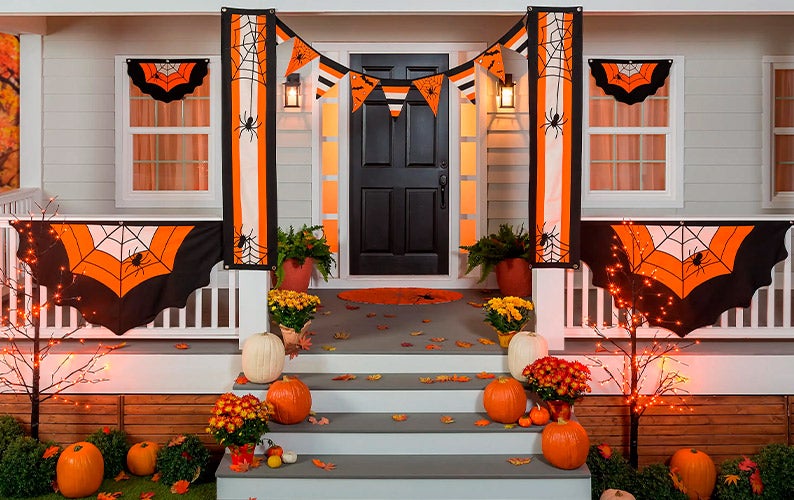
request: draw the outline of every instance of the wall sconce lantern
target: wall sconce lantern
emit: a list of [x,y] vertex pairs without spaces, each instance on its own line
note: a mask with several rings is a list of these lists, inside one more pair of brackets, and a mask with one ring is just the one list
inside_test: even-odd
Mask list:
[[284,108],[299,108],[300,106],[299,98],[300,94],[300,75],[297,73],[294,73],[287,75],[286,80],[284,83]]
[[507,108],[511,109],[515,108],[515,96],[514,92],[515,88],[515,84],[512,79],[512,74],[505,74],[505,83],[498,82],[498,86],[497,103],[498,107],[503,109]]

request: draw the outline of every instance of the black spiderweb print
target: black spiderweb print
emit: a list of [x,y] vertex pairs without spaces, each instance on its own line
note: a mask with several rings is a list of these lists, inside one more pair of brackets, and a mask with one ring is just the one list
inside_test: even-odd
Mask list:
[[546,39],[539,40],[538,47],[539,60],[544,61],[539,67],[539,78],[553,79],[556,83],[555,102],[547,111],[543,109],[544,121],[540,126],[546,135],[553,133],[556,138],[563,134],[563,126],[568,120],[560,106],[560,99],[562,95],[562,81],[573,81],[573,60],[566,55],[566,47],[572,47],[573,31],[573,23],[571,18],[564,13],[548,12],[541,15],[538,20],[540,31],[546,34]]
[[253,228],[248,230],[242,227],[234,227],[234,248],[233,250],[235,262],[237,262],[248,265],[263,265],[267,256],[267,246],[258,244],[257,237]]
[[535,251],[537,255],[536,262],[561,262],[567,258],[570,251],[570,245],[560,239],[559,231],[556,226],[549,227],[545,221],[542,226],[537,226],[535,231],[536,239]]
[[258,129],[263,123],[255,112],[254,101],[254,89],[258,85],[266,88],[266,53],[258,48],[265,45],[266,37],[265,16],[242,15],[232,19],[233,25],[237,25],[239,19],[239,28],[235,28],[232,36],[231,51],[236,55],[231,60],[240,62],[232,67],[231,76],[232,81],[243,80],[249,82],[249,100],[247,108],[238,117],[238,125],[234,128],[240,138],[247,137],[250,142],[258,138]]

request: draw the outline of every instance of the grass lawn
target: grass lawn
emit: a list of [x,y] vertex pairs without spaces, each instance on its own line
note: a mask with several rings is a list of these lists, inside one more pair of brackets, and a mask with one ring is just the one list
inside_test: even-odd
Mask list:
[[[120,500],[139,500],[141,493],[154,492],[153,500],[171,499],[216,500],[216,485],[215,481],[199,484],[195,483],[190,485],[189,491],[183,495],[171,494],[170,487],[159,483],[152,482],[149,477],[137,477],[133,476],[128,480],[116,482],[113,478],[104,480],[98,492],[110,493],[121,492]],[[33,497],[34,500],[64,500],[63,496],[57,493],[53,493],[43,496]],[[84,498],[97,499],[97,494]]]

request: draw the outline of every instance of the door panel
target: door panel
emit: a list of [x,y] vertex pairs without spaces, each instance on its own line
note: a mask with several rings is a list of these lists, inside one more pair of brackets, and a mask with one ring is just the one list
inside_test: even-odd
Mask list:
[[[391,118],[383,93],[377,90],[365,101],[360,110],[351,115],[350,160],[350,274],[355,275],[448,274],[449,217],[447,184],[448,145],[448,88],[442,88],[437,118],[418,91],[412,88],[398,119]],[[380,79],[413,79],[445,71],[448,67],[448,54],[353,54],[351,58],[351,68]]]

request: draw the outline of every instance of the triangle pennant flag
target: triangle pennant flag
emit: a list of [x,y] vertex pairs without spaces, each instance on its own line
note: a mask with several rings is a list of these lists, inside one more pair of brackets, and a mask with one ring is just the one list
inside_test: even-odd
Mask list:
[[320,54],[298,36],[294,37],[294,44],[291,58],[284,76],[296,72],[304,66],[319,56]]
[[392,118],[396,118],[399,116],[404,104],[406,96],[410,90],[410,85],[408,82],[400,80],[394,80],[387,82],[381,82],[381,86],[384,92],[389,110]]
[[379,79],[351,70],[349,71],[350,79],[350,83],[352,106],[351,114],[358,110],[375,87],[380,83]]
[[438,109],[440,96],[444,78],[444,74],[435,74],[430,76],[418,79],[412,81],[413,84],[419,91],[425,99],[433,112],[436,116]]
[[337,84],[342,77],[350,71],[348,68],[322,55],[320,55],[318,80],[316,90],[316,98],[318,99],[324,95],[329,90]]
[[276,20],[276,41],[277,45],[287,41],[295,37],[296,33],[289,28],[282,20],[277,17]]
[[476,104],[476,96],[474,62],[473,60],[446,71],[445,73],[450,80],[472,104]]
[[526,26],[525,16],[508,31],[498,42],[499,43],[507,48],[516,52],[525,57],[528,55],[528,36]]
[[480,65],[503,82],[505,81],[505,74],[501,47],[497,42],[475,58],[474,61]]

